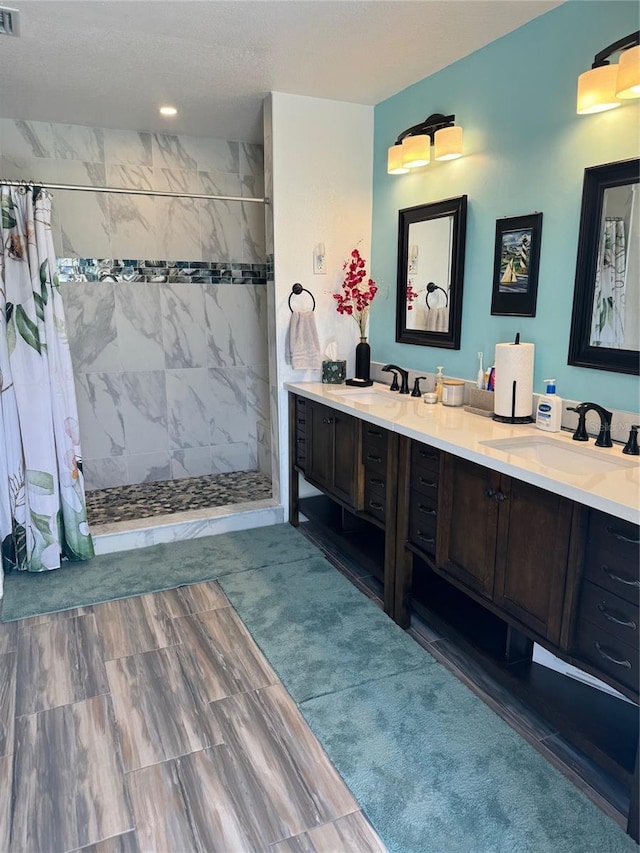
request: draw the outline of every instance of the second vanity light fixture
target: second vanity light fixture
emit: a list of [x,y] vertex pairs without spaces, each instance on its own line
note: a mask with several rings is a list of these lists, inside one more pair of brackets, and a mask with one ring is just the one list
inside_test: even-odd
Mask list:
[[[578,79],[577,102],[577,113],[581,115],[596,113],[616,108],[629,99],[640,97],[640,31],[630,34],[609,45],[595,55],[591,69],[581,74]],[[611,63],[610,58],[617,53],[621,54],[617,63]]]
[[388,149],[388,174],[406,174],[410,169],[428,165],[431,159],[431,146],[434,146],[434,160],[451,160],[462,156],[463,128],[455,125],[455,115],[446,115],[434,113],[422,122],[403,131],[398,137],[395,144]]

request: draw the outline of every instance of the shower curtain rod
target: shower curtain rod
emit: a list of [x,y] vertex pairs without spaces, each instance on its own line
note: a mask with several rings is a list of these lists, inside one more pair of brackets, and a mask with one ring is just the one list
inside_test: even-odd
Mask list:
[[0,178],[0,185],[11,186],[24,186],[31,185],[47,189],[82,191],[91,192],[137,195],[208,200],[251,202],[256,203],[269,204],[269,199],[265,198],[242,197],[204,194],[183,193],[177,192],[123,188],[80,185],[59,184],[20,180],[6,180]]

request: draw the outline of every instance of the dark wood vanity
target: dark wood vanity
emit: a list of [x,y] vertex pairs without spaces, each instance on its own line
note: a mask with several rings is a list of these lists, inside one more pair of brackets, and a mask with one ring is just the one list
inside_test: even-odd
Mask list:
[[[503,659],[507,662],[530,658],[534,643],[613,687],[634,702],[638,702],[640,555],[638,526],[539,487],[296,394],[290,392],[290,523],[299,524],[299,474],[329,497],[346,517],[369,524],[380,533],[384,611],[405,629],[409,626],[412,609],[436,592],[418,592],[414,571],[440,578],[440,589],[454,588],[505,625]],[[617,774],[632,789],[628,831],[638,841],[638,775],[636,750],[636,770],[625,768]]]

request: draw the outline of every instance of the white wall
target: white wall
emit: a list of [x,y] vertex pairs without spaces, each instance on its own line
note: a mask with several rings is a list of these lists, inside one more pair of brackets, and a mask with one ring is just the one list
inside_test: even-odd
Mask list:
[[[373,107],[279,93],[271,93],[271,151],[264,151],[272,169],[272,206],[275,273],[274,298],[275,326],[276,374],[270,378],[277,383],[279,452],[281,499],[287,504],[288,478],[287,394],[283,387],[285,381],[320,381],[322,370],[295,370],[285,363],[285,340],[291,314],[287,303],[293,282],[299,282],[314,294],[316,302],[316,321],[322,350],[332,337],[336,340],[340,357],[347,359],[348,375],[353,375],[354,350],[359,338],[357,325],[353,319],[337,314],[332,294],[339,291],[343,278],[342,265],[356,244],[367,263],[367,271],[375,279],[375,271],[370,268],[371,242],[373,143]],[[326,275],[313,275],[313,248],[319,242],[324,243],[326,252]],[[307,302],[295,302],[304,311]],[[291,300],[301,300],[309,298],[303,294]],[[270,143],[265,135],[265,150]]]

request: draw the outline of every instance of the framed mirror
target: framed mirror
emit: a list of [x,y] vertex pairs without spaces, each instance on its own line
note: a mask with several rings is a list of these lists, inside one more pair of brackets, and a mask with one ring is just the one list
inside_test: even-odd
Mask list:
[[640,366],[640,193],[639,189],[640,159],[634,159],[585,169],[568,362],[572,365],[638,375]]
[[399,210],[397,283],[396,342],[455,349],[460,347],[466,222],[467,195],[456,198]]

